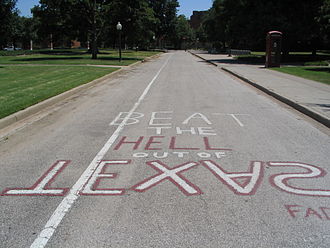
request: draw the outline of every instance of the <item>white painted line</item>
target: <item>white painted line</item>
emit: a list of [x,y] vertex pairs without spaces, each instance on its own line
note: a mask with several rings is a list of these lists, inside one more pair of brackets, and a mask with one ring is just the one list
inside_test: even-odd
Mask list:
[[228,115],[232,117],[238,124],[239,126],[244,127],[244,124],[239,120],[237,116],[251,116],[248,114],[234,114],[218,113],[213,113],[211,114],[219,116],[224,115]]
[[231,115],[233,119],[242,127],[244,127],[244,126],[240,120],[233,114],[230,114],[230,117]]
[[62,201],[58,206],[46,224],[32,244],[29,248],[41,248],[45,247],[50,239],[54,233],[56,229],[63,219],[75,202],[79,197],[79,193],[97,168],[100,162],[116,140],[123,129],[127,120],[129,119],[132,114],[138,107],[145,97],[153,84],[167,64],[170,59],[173,55],[170,55],[166,61],[145,89],[141,96],[128,113],[123,122],[119,125],[115,131],[89,165],[71,189],[66,197]]

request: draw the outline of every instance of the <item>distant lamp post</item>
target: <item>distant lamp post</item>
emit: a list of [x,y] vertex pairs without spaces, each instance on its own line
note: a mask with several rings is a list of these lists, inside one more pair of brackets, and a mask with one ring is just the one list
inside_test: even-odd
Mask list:
[[119,33],[119,60],[121,63],[122,59],[121,44],[121,34],[122,26],[120,22],[118,22],[118,25],[117,23],[116,27]]
[[50,49],[53,50],[54,49],[53,44],[53,34],[50,34]]
[[156,49],[156,36],[154,34],[152,38],[153,39],[153,43],[155,44],[153,44],[155,49]]

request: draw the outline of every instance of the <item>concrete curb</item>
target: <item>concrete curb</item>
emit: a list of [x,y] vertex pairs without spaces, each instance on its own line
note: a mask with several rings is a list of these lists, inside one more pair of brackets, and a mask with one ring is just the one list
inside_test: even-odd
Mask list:
[[321,123],[327,127],[329,128],[330,126],[330,120],[325,116],[320,113],[316,112],[308,107],[300,104],[279,94],[248,79],[243,76],[224,67],[221,67],[222,70],[246,82],[278,100],[292,107],[302,113],[308,116]]
[[6,127],[24,119],[37,113],[44,109],[53,105],[80,92],[94,86],[95,85],[112,77],[121,72],[126,68],[133,67],[139,65],[139,64],[157,57],[161,55],[157,54],[140,61],[136,62],[128,66],[126,66],[111,73],[87,83],[74,88],[68,91],[62,93],[58,95],[45,100],[41,102],[24,109],[4,118],[0,119],[0,130]]
[[217,64],[202,57],[190,51],[188,51],[189,53],[197,57],[210,64],[217,67],[219,66]]

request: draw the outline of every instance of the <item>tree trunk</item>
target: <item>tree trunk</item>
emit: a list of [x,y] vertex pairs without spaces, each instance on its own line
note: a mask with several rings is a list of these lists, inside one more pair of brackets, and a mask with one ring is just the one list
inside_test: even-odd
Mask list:
[[93,15],[92,32],[92,59],[97,59],[97,51],[98,53],[97,44],[97,38],[96,21],[96,0],[94,0],[93,7]]
[[317,51],[316,47],[313,47],[312,52],[312,56],[315,57],[316,57],[317,53]]
[[92,45],[92,59],[97,59],[97,42],[95,34],[93,34]]

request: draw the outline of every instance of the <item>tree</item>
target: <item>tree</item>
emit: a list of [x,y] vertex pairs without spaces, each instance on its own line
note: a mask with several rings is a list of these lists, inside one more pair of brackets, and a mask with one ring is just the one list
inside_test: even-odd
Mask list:
[[212,8],[210,9],[205,17],[201,26],[197,33],[197,35],[200,40],[205,42],[207,40],[213,42],[215,47],[218,49],[225,48],[227,39],[226,34],[226,28],[227,22],[224,17],[224,10],[223,1],[216,0],[213,4]]
[[107,37],[117,37],[117,30],[115,30],[116,24],[120,21],[123,27],[123,35],[125,43],[129,46],[132,46],[146,48],[149,46],[152,39],[155,34],[155,30],[159,22],[156,18],[153,10],[149,5],[148,1],[144,0],[128,0],[130,1],[113,0],[110,5],[109,17],[107,19]]
[[159,44],[167,40],[168,41],[173,41],[175,38],[175,28],[177,19],[177,9],[179,6],[179,4],[177,0],[149,0],[149,3],[155,14],[155,17],[158,19],[159,23],[155,31],[157,40]]
[[66,13],[67,17],[71,16],[70,20],[74,27],[80,34],[80,38],[82,35],[91,40],[91,45],[92,59],[97,59],[98,49],[98,40],[102,32],[105,27],[106,20],[109,15],[110,6],[111,0],[72,0],[70,8]]
[[183,44],[184,45],[186,49],[189,42],[192,42],[194,36],[192,28],[190,26],[188,21],[184,15],[181,15],[177,17],[175,28],[175,37],[173,43],[174,41],[175,48],[180,49],[182,49]]
[[35,17],[39,18],[41,25],[38,32],[48,33],[52,32],[54,39],[59,39],[60,36],[74,39],[78,38],[81,41],[91,41],[91,51],[93,60],[97,58],[98,50],[98,46],[102,43],[109,44],[110,39],[117,36],[116,24],[120,21],[123,26],[123,34],[125,43],[137,46],[147,47],[155,33],[155,29],[157,25],[157,20],[154,15],[153,9],[149,5],[148,0],[130,0],[126,1],[112,0],[62,0],[58,1],[52,0],[42,0],[39,6],[35,7],[33,11]]
[[35,42],[37,39],[37,25],[38,25],[35,18],[20,17],[21,26],[20,35],[20,40],[22,44],[22,47],[26,49],[29,49],[31,44],[30,41]]
[[32,10],[34,20],[35,20],[39,42],[48,44],[53,41],[57,45],[64,46],[68,42],[68,38],[71,34],[73,30],[69,19],[66,15],[66,11],[70,6],[70,2],[65,0],[40,0],[39,5],[35,6]]
[[[215,0],[211,9],[209,19],[205,21],[204,25],[208,33],[211,38],[221,40],[220,36],[229,47],[254,49],[257,50],[263,50],[265,46],[265,37],[267,32],[274,30],[282,31],[284,35],[285,50],[290,51],[288,50],[300,47],[302,49],[311,49],[316,50],[319,37],[318,25],[314,18],[318,15],[318,11],[324,0],[270,0],[266,1],[262,0],[256,0],[252,1],[246,0]],[[217,34],[211,34],[213,29]]]
[[17,11],[15,8],[17,0],[1,0],[0,3],[0,24],[1,22],[0,29],[0,45],[1,49],[5,46],[7,45],[11,38],[11,31],[13,28],[13,20],[14,16]]
[[40,24],[38,33],[40,37],[52,35],[53,39],[58,40],[67,40],[74,39],[78,37],[84,37],[83,39],[91,39],[91,45],[92,59],[96,59],[98,50],[98,39],[104,27],[105,21],[108,15],[110,0],[40,0],[40,5],[36,6],[32,11],[35,18],[38,18]]
[[323,4],[320,8],[319,10],[319,14],[316,18],[317,21],[320,26],[321,37],[324,43],[326,43],[328,46],[330,43],[330,0],[325,0]]

